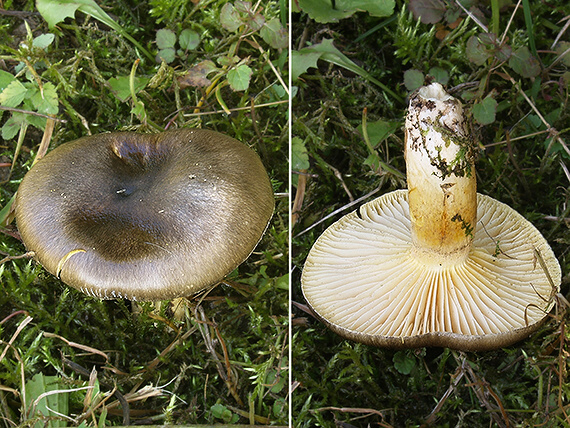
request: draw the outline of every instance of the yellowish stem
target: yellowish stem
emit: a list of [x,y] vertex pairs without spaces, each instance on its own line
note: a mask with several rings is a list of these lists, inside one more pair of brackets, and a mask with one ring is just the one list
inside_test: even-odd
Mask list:
[[465,258],[469,252],[476,224],[477,203],[476,184],[474,165],[474,146],[460,101],[447,94],[440,84],[434,83],[428,86],[420,88],[411,98],[405,127],[407,180],[408,184],[413,247],[418,256],[427,263],[443,264]]

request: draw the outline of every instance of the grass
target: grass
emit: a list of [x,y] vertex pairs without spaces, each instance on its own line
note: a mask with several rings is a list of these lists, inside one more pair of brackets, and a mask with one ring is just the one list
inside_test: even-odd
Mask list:
[[[4,224],[0,238],[0,255],[11,258],[0,265],[0,423],[6,427],[46,423],[50,426],[120,425],[126,422],[124,410],[128,402],[131,424],[287,424],[288,330],[288,241],[287,162],[288,138],[287,95],[287,51],[279,28],[287,27],[285,2],[267,0],[255,5],[241,3],[242,10],[228,10],[225,1],[151,0],[133,3],[127,1],[99,3],[102,13],[83,8],[50,29],[33,2],[4,1],[0,21],[0,53],[2,90],[14,80],[12,93],[3,96],[0,207],[8,207],[19,183],[38,154],[42,138],[50,148],[85,135],[118,130],[156,131],[174,127],[201,127],[225,133],[253,147],[259,153],[270,175],[276,196],[276,211],[265,235],[251,257],[210,293],[158,306],[94,299],[66,286],[33,261],[18,257],[26,251],[12,224]],[[45,392],[56,390],[57,400],[47,403],[61,415],[40,410]],[[231,12],[237,28],[229,27],[221,15]],[[111,19],[122,31],[112,31],[105,19]],[[152,54],[150,59],[133,41]],[[2,211],[2,221],[7,222],[7,211]],[[62,10],[52,5],[56,15]]]
[[[433,347],[399,351],[375,348],[344,340],[328,330],[308,313],[300,288],[300,274],[309,249],[320,234],[343,215],[383,193],[406,187],[402,128],[408,92],[433,79],[455,90],[473,116],[474,130],[480,145],[477,167],[478,191],[507,203],[536,225],[552,246],[564,272],[560,293],[568,298],[568,192],[570,177],[567,166],[570,156],[564,145],[568,139],[570,79],[558,40],[562,40],[570,7],[557,3],[541,3],[491,2],[487,10],[483,3],[474,3],[475,16],[491,18],[480,23],[496,31],[484,30],[453,3],[442,3],[442,14],[437,23],[419,24],[404,2],[398,1],[392,15],[377,18],[364,12],[329,23],[319,15],[319,23],[304,11],[293,13],[292,49],[307,54],[326,39],[353,63],[366,70],[363,74],[321,56],[313,63],[297,63],[302,70],[294,85],[298,88],[293,100],[293,184],[296,197],[292,216],[293,376],[292,410],[294,427],[370,426],[475,426],[570,426],[567,367],[568,343],[568,312],[562,300],[540,329],[528,339],[510,347],[488,352],[461,352]],[[423,1],[412,2],[427,19]],[[368,123],[368,141],[363,129],[363,122]],[[367,74],[383,84],[377,85]]]

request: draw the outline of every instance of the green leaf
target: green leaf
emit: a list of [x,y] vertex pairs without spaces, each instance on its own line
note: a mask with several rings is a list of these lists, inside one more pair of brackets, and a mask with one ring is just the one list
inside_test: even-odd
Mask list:
[[494,57],[501,62],[507,61],[512,53],[512,48],[505,43],[501,44],[494,33],[481,33],[480,34],[471,36],[468,40],[466,46],[466,54],[469,60],[477,65],[483,65],[489,58]]
[[26,115],[26,119],[27,123],[42,131],[44,130],[47,122],[47,118],[33,115]]
[[81,0],[77,1],[71,0],[36,0],[36,6],[39,12],[48,24],[49,28],[52,28],[59,23],[63,21],[68,17],[73,18],[75,17],[75,12],[84,4]]
[[283,101],[288,99],[288,94],[284,87],[279,84],[275,83],[269,87],[267,92],[269,96],[268,101],[269,102]]
[[30,97],[30,99],[38,113],[47,114],[56,114],[59,109],[57,92],[55,86],[50,82],[46,82],[43,86],[43,92],[40,92],[39,88],[34,88],[33,94]]
[[564,54],[566,52],[566,54],[562,57],[562,61],[565,65],[570,67],[570,52],[567,52],[570,48],[570,42],[562,41],[557,44],[556,48],[556,52],[559,56]]
[[244,64],[243,64],[229,71],[227,75],[227,79],[233,91],[243,91],[249,88],[249,84],[252,73],[253,73],[250,67]]
[[157,62],[162,62],[163,59],[167,64],[168,64],[172,63],[175,59],[176,55],[175,49],[173,48],[165,48],[167,49],[162,49],[158,52],[157,57]]
[[45,33],[47,34],[42,34],[37,37],[33,39],[32,45],[37,48],[44,49],[45,49],[54,41],[55,37],[55,35],[51,33]]
[[317,68],[317,62],[323,53],[310,50],[310,48],[305,48],[298,51],[292,51],[291,54],[292,81],[296,81],[300,75],[305,73],[309,68]]
[[234,56],[224,55],[217,58],[217,60],[218,64],[225,67],[230,67],[238,63],[239,63],[240,59],[238,56]]
[[[68,415],[69,399],[69,392],[59,392],[47,395],[42,398],[33,405],[39,397],[47,392],[67,389],[59,376],[45,376],[41,373],[37,373],[33,378],[26,383],[26,396],[27,408],[34,411],[28,415],[29,420],[41,416],[49,416],[53,417],[59,414]],[[49,419],[46,426],[49,428],[56,428],[68,426],[66,421],[60,418]],[[44,427],[44,421],[38,420],[33,427],[38,428]]]
[[254,13],[246,22],[251,31],[258,31],[262,28],[265,23],[265,17],[258,13]]
[[441,85],[446,85],[449,81],[449,74],[445,69],[438,67],[432,67],[429,71],[429,75],[433,76],[437,82],[443,84]]
[[28,89],[19,81],[14,79],[0,94],[0,105],[7,107],[17,108],[22,102],[26,96]]
[[379,170],[380,166],[380,159],[377,153],[372,153],[364,160],[363,164],[367,166],[371,167],[372,170],[375,171]]
[[409,8],[413,15],[416,20],[420,19],[422,24],[434,24],[440,21],[443,17],[446,11],[446,5],[440,0],[410,0],[409,4]]
[[497,101],[491,97],[487,97],[480,102],[474,105],[473,108],[473,116],[477,122],[483,125],[487,125],[492,123],[495,121],[495,117],[497,105]]
[[513,70],[524,78],[537,77],[540,73],[540,66],[537,59],[532,55],[527,47],[524,46],[514,51],[509,61],[509,65]]
[[394,366],[398,372],[402,374],[407,375],[411,373],[416,364],[416,359],[410,356],[404,351],[399,351],[394,354],[393,359]]
[[275,417],[279,417],[285,412],[287,412],[287,401],[283,398],[277,398],[275,402],[273,403],[272,410],[273,414]]
[[180,47],[184,50],[193,50],[197,48],[200,42],[200,35],[195,31],[188,29],[186,29],[181,32],[179,40]]
[[[379,121],[371,122],[367,122],[367,132],[369,140],[371,145],[375,148],[383,141],[392,134],[401,126],[401,122],[391,122],[383,120],[377,120]],[[358,129],[362,134],[362,125],[359,125]]]
[[183,75],[178,77],[178,82],[181,89],[184,89],[188,87],[205,87],[210,85],[211,81],[206,77],[213,72],[218,71],[218,69],[215,65],[211,60],[206,60],[197,64],[191,68]]
[[329,39],[323,39],[320,43],[300,50],[299,53],[306,53],[310,52],[315,53],[320,53],[320,59],[321,59],[344,68],[356,74],[377,85],[399,102],[403,102],[402,98],[389,88],[371,75],[348,58],[333,45],[333,41]]
[[356,11],[352,10],[347,11],[339,10],[333,7],[331,0],[298,0],[298,4],[302,11],[308,14],[311,18],[320,23],[326,23],[339,21],[339,20],[350,16]]
[[240,15],[240,20],[248,26],[251,31],[257,31],[262,28],[265,22],[264,16],[254,10],[250,1],[236,1],[234,4],[235,9]]
[[299,77],[301,75],[308,71],[309,68],[317,68],[317,63],[318,59],[322,56],[322,52],[316,51],[310,48],[305,48],[298,51],[291,51],[291,67],[292,81],[296,81]]
[[280,20],[277,18],[273,18],[261,29],[260,34],[264,41],[270,46],[275,49],[286,49],[288,46],[288,34],[281,24]]
[[[130,76],[119,76],[121,77],[111,78],[108,82],[117,97],[123,102],[127,100],[131,95],[130,90]],[[136,93],[145,88],[149,80],[148,78],[135,77],[135,91]]]
[[[301,138],[297,137],[293,137],[291,140],[291,170],[298,172],[308,170],[310,166],[309,160],[309,156],[304,142]],[[299,174],[292,174],[292,185],[296,188],[298,185]]]
[[[15,201],[16,194],[14,194],[11,198],[6,204],[0,211],[0,226],[6,227],[11,222],[11,218],[10,213],[11,213],[11,209]],[[1,278],[1,274],[0,272],[0,276]]]
[[176,42],[176,36],[174,32],[168,29],[161,29],[157,31],[156,38],[156,42],[157,46],[160,50],[174,47]]
[[274,394],[278,394],[282,390],[286,383],[287,376],[282,375],[278,377],[277,374],[277,370],[272,369],[267,372],[267,375],[264,383],[268,385],[272,385],[269,391]]
[[408,91],[412,92],[423,86],[425,78],[422,72],[414,69],[404,71],[404,85]]
[[497,59],[501,62],[507,61],[510,58],[512,54],[512,47],[506,44],[503,44],[501,47],[496,50],[495,55]]
[[383,17],[392,15],[395,5],[395,0],[338,0],[334,1],[328,0],[299,0],[298,3],[301,10],[305,12],[313,19],[318,22],[323,23],[334,22],[352,15],[356,12],[367,12],[372,16],[379,17]]
[[226,3],[222,8],[220,14],[220,23],[222,27],[231,32],[236,32],[243,23],[240,15],[238,11],[234,7],[231,3]]
[[300,171],[309,169],[310,165],[309,160],[309,156],[304,142],[301,138],[297,137],[293,137],[291,140],[291,169],[295,171]]
[[562,79],[564,83],[567,88],[570,88],[570,71],[566,71],[562,76]]
[[[48,24],[49,28],[53,27],[64,20],[68,17],[74,18],[76,11],[80,11],[93,17],[99,21],[119,32],[121,35],[126,35],[124,29],[118,24],[93,0],[36,0],[36,7]],[[130,40],[135,42],[137,46],[141,46],[129,36]]]
[[146,120],[146,112],[144,103],[140,101],[138,101],[133,107],[130,112],[135,115],[143,122]]
[[275,287],[284,290],[288,290],[289,288],[289,274],[286,274],[281,276],[275,280]]
[[538,116],[539,115],[533,114],[529,114],[524,121],[529,123],[533,131],[540,130],[544,129],[544,124]]
[[212,414],[215,418],[220,419],[227,423],[229,423],[232,419],[233,413],[228,408],[223,405],[219,403],[214,405],[210,408]]
[[13,81],[17,79],[10,73],[3,70],[0,70],[0,92],[1,92]]
[[472,35],[468,40],[466,46],[466,55],[469,60],[479,66],[483,65],[491,55],[488,51],[487,47],[480,41],[477,35]]
[[1,132],[2,139],[9,140],[13,138],[17,135],[20,130],[22,126],[26,126],[27,122],[25,114],[21,113],[17,113],[15,112],[4,124],[2,127]]

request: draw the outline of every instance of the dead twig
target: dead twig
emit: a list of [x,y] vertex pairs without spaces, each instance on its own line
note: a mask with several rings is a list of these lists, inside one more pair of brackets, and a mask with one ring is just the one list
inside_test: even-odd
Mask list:
[[451,395],[457,388],[461,380],[465,374],[465,360],[463,360],[462,365],[458,366],[455,372],[451,377],[451,383],[447,390],[443,395],[435,407],[425,420],[421,427],[423,428],[432,424],[436,421],[438,414],[447,400]]
[[510,81],[511,83],[523,97],[541,121],[545,126],[552,139],[558,141],[561,145],[564,150],[570,155],[570,150],[565,141],[561,137],[558,131],[549,124],[532,101],[525,92],[521,89],[519,85],[509,73],[503,68],[501,74],[505,79]]
[[299,218],[299,212],[301,211],[303,204],[305,192],[307,181],[307,175],[303,174],[299,174],[298,177],[297,192],[296,190],[294,202],[291,211],[291,227],[293,227],[297,222]]
[[[199,330],[204,340],[205,345],[216,365],[219,374],[226,384],[230,393],[239,405],[243,407],[243,402],[237,392],[237,379],[234,378],[226,347],[215,322],[211,321],[207,318],[202,306],[199,303],[195,308],[194,312],[195,318],[198,324]],[[222,363],[221,359],[216,350],[214,342],[212,339],[209,327],[213,329],[222,347],[224,355],[224,363]]]
[[[480,378],[475,372],[470,364],[468,364],[466,356],[461,351],[459,356],[454,351],[453,355],[457,362],[464,370],[465,375],[469,382],[465,385],[471,388],[479,400],[480,404],[485,407],[497,425],[502,428],[511,428],[511,422],[499,396],[494,391],[489,383],[484,378]],[[490,396],[497,405],[495,407],[488,398]]]
[[367,417],[373,415],[377,415],[381,417],[382,421],[378,423],[380,427],[388,428],[392,428],[392,425],[386,424],[388,423],[383,422],[384,416],[382,412],[374,409],[366,408],[357,408],[335,407],[330,406],[326,407],[319,408],[315,410],[320,412],[325,411],[336,411],[344,413],[354,413],[365,414],[361,417]]

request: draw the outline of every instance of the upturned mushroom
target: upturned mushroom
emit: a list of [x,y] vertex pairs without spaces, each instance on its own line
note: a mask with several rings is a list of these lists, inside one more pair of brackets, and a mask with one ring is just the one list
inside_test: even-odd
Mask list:
[[24,243],[46,269],[67,284],[93,296],[105,299],[122,298],[153,301],[190,295],[220,281],[249,256],[265,231],[274,209],[274,197],[267,173],[255,152],[237,140],[213,131],[182,129],[155,134],[110,133],[87,137],[63,144],[49,153],[26,174],[18,190],[16,202],[16,222]]
[[484,350],[507,346],[526,337],[537,329],[554,305],[554,296],[559,290],[562,269],[547,242],[535,227],[510,207],[487,196],[476,193],[476,177],[474,167],[474,145],[459,101],[445,92],[441,85],[435,83],[421,89],[411,96],[405,127],[405,154],[408,190],[398,190],[384,195],[342,218],[327,229],[318,239],[308,255],[301,278],[304,296],[316,315],[332,330],[346,338],[372,345],[396,348],[438,346],[464,350]]

